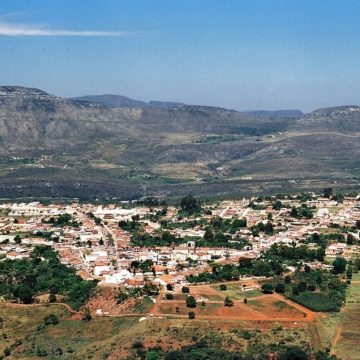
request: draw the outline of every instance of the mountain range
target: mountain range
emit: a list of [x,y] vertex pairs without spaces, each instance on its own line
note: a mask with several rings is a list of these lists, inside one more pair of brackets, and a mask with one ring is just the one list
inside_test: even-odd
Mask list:
[[131,199],[150,195],[172,197],[179,197],[189,193],[204,196],[249,195],[255,193],[282,193],[292,191],[317,190],[327,186],[350,189],[358,187],[360,172],[360,107],[354,105],[320,109],[308,114],[250,114],[216,107],[188,105],[176,103],[134,103],[130,98],[107,95],[96,98],[89,97],[66,99],[48,94],[41,90],[3,85],[0,89],[0,197],[78,197],[83,199],[110,198]]

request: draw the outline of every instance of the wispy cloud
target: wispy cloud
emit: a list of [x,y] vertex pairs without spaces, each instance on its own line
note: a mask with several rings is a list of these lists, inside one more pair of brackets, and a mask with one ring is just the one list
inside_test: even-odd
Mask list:
[[138,34],[134,32],[121,31],[123,32],[89,30],[76,30],[54,29],[45,26],[37,25],[12,24],[4,22],[0,22],[0,36],[17,37],[36,37],[67,36],[98,37],[102,36],[125,37],[130,37]]

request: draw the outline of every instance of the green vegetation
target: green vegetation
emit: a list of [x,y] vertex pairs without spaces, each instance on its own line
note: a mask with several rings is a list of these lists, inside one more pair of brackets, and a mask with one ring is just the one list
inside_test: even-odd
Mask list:
[[32,252],[29,259],[15,260],[7,260],[0,262],[0,295],[9,300],[17,300],[23,303],[28,304],[33,302],[35,296],[43,293],[58,294],[64,296],[64,301],[74,308],[79,309],[89,298],[93,290],[96,286],[96,282],[92,281],[85,281],[75,273],[75,269],[70,268],[60,263],[57,253],[47,246],[37,246]]
[[292,300],[314,311],[319,311],[326,312],[339,310],[345,300],[346,294],[346,283],[342,281],[336,275],[326,271],[309,269],[311,268],[305,266],[305,271],[301,271],[297,270],[292,276],[287,276],[284,278],[276,278],[262,286],[272,286],[276,292],[283,293]]
[[77,228],[80,225],[76,220],[75,221],[71,215],[66,213],[67,214],[62,214],[55,218],[53,217],[51,217],[47,220],[42,220],[43,223],[51,224],[55,227],[60,226],[60,227],[69,226]]
[[127,291],[120,290],[116,298],[117,299],[117,303],[121,303],[125,301],[130,298],[149,297],[158,295],[160,290],[160,287],[147,281],[143,287],[135,287]]
[[309,219],[313,217],[313,210],[309,208],[306,204],[303,204],[299,207],[293,207],[291,210],[290,215],[295,218],[302,218],[304,217]]

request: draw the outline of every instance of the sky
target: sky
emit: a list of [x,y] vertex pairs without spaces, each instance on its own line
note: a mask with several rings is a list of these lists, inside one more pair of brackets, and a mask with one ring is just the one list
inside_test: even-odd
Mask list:
[[240,110],[261,109],[300,109],[307,112],[322,107],[360,103],[360,0],[50,0],[0,0],[0,84],[36,87],[58,96],[69,97],[93,94],[119,94],[142,100],[158,100],[217,106]]

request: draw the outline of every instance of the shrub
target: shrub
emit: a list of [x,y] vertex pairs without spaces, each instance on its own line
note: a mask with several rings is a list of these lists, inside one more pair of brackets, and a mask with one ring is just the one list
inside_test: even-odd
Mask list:
[[226,306],[230,307],[234,305],[233,300],[229,297],[227,295],[224,301],[224,306]]
[[266,283],[261,286],[261,290],[262,290],[264,294],[272,294],[274,290],[274,289],[273,285],[269,283]]
[[192,311],[191,310],[188,314],[189,319],[195,319],[195,313]]
[[169,293],[166,294],[166,299],[169,300],[173,300],[174,297],[173,294]]
[[278,283],[275,287],[275,292],[280,293],[284,293],[285,289],[285,287],[283,283]]
[[196,301],[194,297],[192,296],[188,296],[186,300],[186,303],[187,307],[191,308],[195,308],[196,306]]
[[222,291],[226,291],[227,289],[227,285],[225,284],[221,284],[220,287],[221,292]]
[[182,293],[190,293],[190,291],[189,287],[183,286],[182,289]]
[[306,291],[296,295],[290,296],[290,299],[314,311],[319,312],[325,312],[338,311],[341,305],[341,300],[335,298],[331,298],[323,293],[319,293],[315,292]]
[[59,324],[59,320],[57,316],[53,314],[51,314],[47,316],[44,319],[44,323],[46,326],[49,325],[55,325]]

